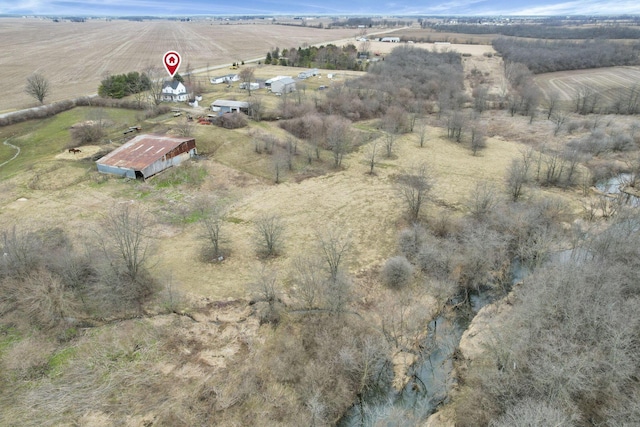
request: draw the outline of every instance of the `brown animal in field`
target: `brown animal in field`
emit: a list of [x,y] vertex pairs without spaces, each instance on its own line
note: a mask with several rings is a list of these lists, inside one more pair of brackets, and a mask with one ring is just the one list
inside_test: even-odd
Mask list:
[[68,151],[69,153],[73,153],[74,155],[78,153],[81,153],[81,150],[79,149],[74,148],[70,148]]

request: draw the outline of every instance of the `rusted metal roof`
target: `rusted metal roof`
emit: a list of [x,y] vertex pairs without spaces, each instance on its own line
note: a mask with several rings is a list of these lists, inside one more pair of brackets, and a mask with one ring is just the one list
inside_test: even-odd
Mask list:
[[137,136],[115,150],[98,160],[97,163],[122,168],[128,168],[136,170],[141,170],[152,164],[183,143],[194,140],[192,137],[181,137],[162,135],[143,134]]

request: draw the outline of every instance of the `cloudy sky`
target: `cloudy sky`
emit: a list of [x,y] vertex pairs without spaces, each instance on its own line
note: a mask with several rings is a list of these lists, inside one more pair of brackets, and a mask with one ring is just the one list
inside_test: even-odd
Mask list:
[[82,1],[70,0],[66,1],[44,0],[0,0],[0,14],[35,15],[141,15],[168,16],[219,15],[254,14],[311,14],[334,15],[340,14],[361,15],[406,15],[410,14],[429,15],[591,15],[640,14],[640,0],[580,0],[568,1],[546,0],[372,0],[300,0],[276,0],[272,1],[254,0],[232,1],[210,0],[88,0]]

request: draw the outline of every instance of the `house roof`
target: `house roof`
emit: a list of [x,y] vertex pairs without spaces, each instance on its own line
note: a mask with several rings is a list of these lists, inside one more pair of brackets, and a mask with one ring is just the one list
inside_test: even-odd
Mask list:
[[182,144],[195,139],[191,137],[179,137],[164,135],[143,134],[139,135],[125,143],[125,144],[98,160],[96,163],[111,166],[136,170],[142,170]]
[[176,80],[169,81],[165,81],[163,85],[163,88],[170,87],[175,90],[177,90],[180,85],[182,85],[183,84],[179,81],[177,80]]
[[250,103],[242,101],[224,100],[215,100],[211,105],[215,107],[225,107],[244,108],[248,108]]
[[287,77],[286,77],[273,82],[272,83],[272,87],[274,83],[275,84],[279,84],[286,85],[295,84],[296,82],[293,78]]
[[266,84],[272,84],[273,82],[287,78],[291,78],[291,76],[286,76],[278,75],[280,76],[276,76],[265,81]]

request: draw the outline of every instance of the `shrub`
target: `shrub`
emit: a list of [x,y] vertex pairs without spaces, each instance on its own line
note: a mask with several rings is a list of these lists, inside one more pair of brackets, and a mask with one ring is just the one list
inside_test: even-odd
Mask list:
[[217,118],[217,124],[222,127],[228,129],[234,129],[241,128],[247,126],[247,116],[242,113],[227,113]]
[[390,288],[399,289],[405,287],[409,282],[413,273],[413,267],[409,262],[405,256],[397,256],[389,259],[385,264],[382,271],[382,277],[385,284]]
[[89,143],[100,141],[105,135],[105,131],[103,125],[98,123],[86,123],[73,127],[70,131],[72,140],[67,146],[68,148],[72,148]]
[[400,232],[398,245],[400,250],[407,258],[412,259],[416,257],[421,247],[424,243],[426,238],[426,230],[419,224],[415,224],[410,227],[404,229]]

